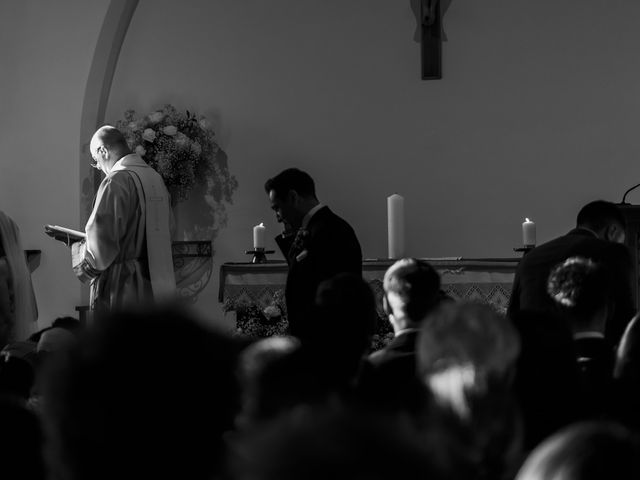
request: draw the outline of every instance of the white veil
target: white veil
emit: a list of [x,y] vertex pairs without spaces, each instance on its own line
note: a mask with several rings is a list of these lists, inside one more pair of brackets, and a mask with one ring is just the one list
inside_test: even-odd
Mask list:
[[14,221],[0,210],[0,240],[5,253],[11,278],[14,302],[14,323],[8,341],[22,341],[27,339],[35,330],[38,315],[36,301],[30,274],[22,244],[18,227]]

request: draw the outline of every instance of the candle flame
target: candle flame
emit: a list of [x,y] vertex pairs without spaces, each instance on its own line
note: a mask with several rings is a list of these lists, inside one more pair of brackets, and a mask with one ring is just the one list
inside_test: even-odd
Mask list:
[[262,221],[259,225],[260,227],[264,227],[264,225]]
[[530,219],[529,218],[525,218],[526,223],[527,222],[530,222]]

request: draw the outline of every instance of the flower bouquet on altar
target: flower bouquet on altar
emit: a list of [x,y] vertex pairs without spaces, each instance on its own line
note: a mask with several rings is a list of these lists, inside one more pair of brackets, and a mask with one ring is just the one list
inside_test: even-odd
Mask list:
[[255,339],[278,335],[286,335],[288,330],[288,323],[285,312],[286,310],[282,291],[277,291],[273,296],[271,303],[264,308],[255,303],[235,305],[224,305],[224,311],[236,310],[236,330],[235,335]]

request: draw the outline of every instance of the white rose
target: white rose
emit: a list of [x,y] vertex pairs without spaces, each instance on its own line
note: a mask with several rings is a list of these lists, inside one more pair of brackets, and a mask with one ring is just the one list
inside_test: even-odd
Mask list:
[[185,146],[188,144],[189,140],[187,136],[181,132],[177,132],[175,139],[176,144],[180,146]]
[[166,135],[171,136],[175,136],[177,133],[177,127],[176,127],[172,125],[169,125],[163,128],[163,133]]
[[202,129],[208,129],[210,125],[208,120],[204,117],[199,120],[199,124]]
[[161,121],[164,117],[164,113],[160,111],[155,111],[149,115],[149,120],[153,123],[157,123]]
[[148,128],[146,129],[145,129],[142,135],[143,139],[149,142],[153,142],[154,141],[156,137],[156,133],[153,129],[149,128]]
[[281,312],[279,308],[277,306],[271,305],[272,306],[267,306],[263,311],[264,315],[269,319],[281,316]]
[[143,156],[145,155],[146,151],[142,145],[139,145],[135,147],[135,153],[142,157]]

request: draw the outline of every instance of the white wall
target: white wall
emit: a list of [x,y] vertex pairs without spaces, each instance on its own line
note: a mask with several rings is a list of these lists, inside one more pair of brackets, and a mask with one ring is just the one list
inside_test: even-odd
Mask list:
[[42,249],[41,265],[32,276],[39,307],[39,324],[46,327],[57,316],[75,314],[74,307],[81,304],[80,284],[70,269],[70,258],[66,248],[43,234],[43,225],[49,223],[79,227],[79,182],[78,177],[80,116],[87,77],[97,37],[108,4],[107,0],[63,0],[55,2],[32,0],[9,0],[0,3],[0,144],[2,155],[0,159],[0,207],[19,224],[25,249]]
[[[112,89],[106,120],[115,122],[128,107],[147,113],[167,102],[211,117],[239,184],[228,227],[217,238],[213,279],[197,305],[217,316],[217,268],[225,261],[245,261],[244,249],[251,247],[251,226],[264,220],[272,236],[279,231],[261,188],[266,178],[293,164],[313,174],[320,198],[354,225],[367,258],[386,256],[386,195],[396,191],[406,196],[408,255],[423,256],[511,257],[521,242],[521,223],[526,215],[537,221],[539,243],[569,230],[582,203],[599,197],[618,201],[624,189],[640,180],[635,163],[640,149],[636,133],[640,98],[640,67],[636,51],[640,41],[640,3],[620,0],[527,0],[454,0],[443,22],[449,39],[444,45],[444,79],[437,81],[420,81],[419,45],[412,40],[416,25],[408,0],[215,0],[141,0],[125,40]],[[77,156],[80,104],[90,57],[106,2],[63,2],[55,8],[44,1],[17,2],[19,19],[14,12],[9,31],[20,65],[0,86],[19,93],[2,115],[2,142],[9,159],[29,159],[12,167],[9,179],[2,178],[2,206],[19,198],[16,208],[31,247],[49,247],[36,278],[41,291],[44,279],[62,279],[59,299],[47,299],[51,312],[76,295],[65,259],[54,259],[54,247],[39,235],[42,222],[73,223],[77,217],[77,184],[59,168],[72,169]],[[15,189],[24,174],[35,186],[8,194],[5,184]],[[46,11],[42,17],[29,10],[35,5]],[[51,187],[53,177],[65,188]],[[20,204],[36,201],[35,209]],[[37,198],[46,192],[47,203]]]
[[[444,79],[437,81],[419,80],[419,45],[412,40],[416,25],[409,1],[369,0],[188,1],[142,1],[139,5],[123,48],[106,117],[117,120],[128,107],[145,113],[167,102],[211,116],[239,183],[228,227],[216,241],[216,267],[225,261],[243,261],[251,240],[251,226],[263,220],[273,235],[279,232],[261,188],[265,179],[292,164],[309,171],[316,180],[320,198],[355,226],[367,258],[386,255],[386,196],[396,191],[406,196],[408,255],[428,256],[509,257],[521,242],[521,223],[526,215],[537,221],[539,242],[568,231],[581,204],[596,198],[618,200],[625,188],[638,180],[634,161],[640,150],[635,132],[640,98],[640,68],[635,47],[640,44],[640,3],[598,0],[540,1],[508,0],[454,0],[444,20],[449,41],[444,44]],[[215,312],[216,275],[199,304]]]

